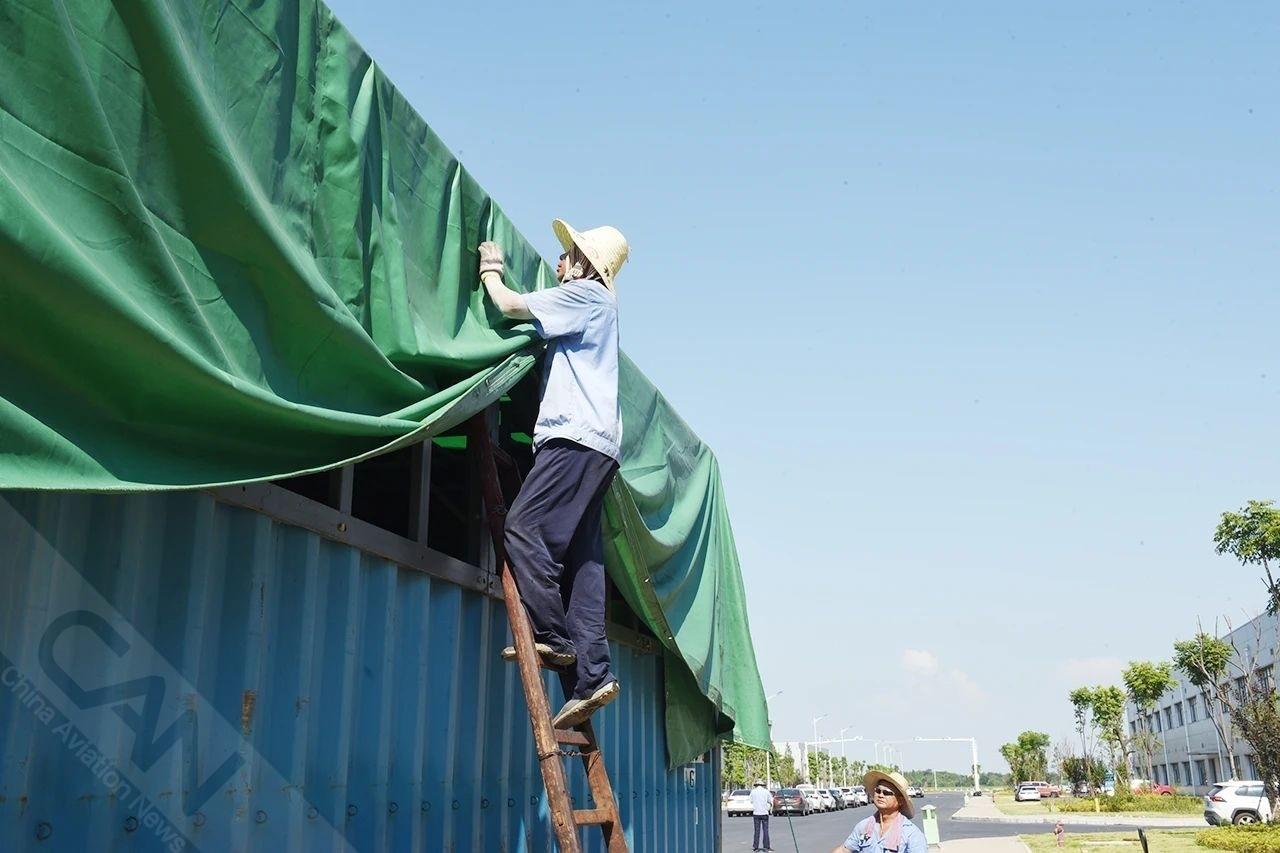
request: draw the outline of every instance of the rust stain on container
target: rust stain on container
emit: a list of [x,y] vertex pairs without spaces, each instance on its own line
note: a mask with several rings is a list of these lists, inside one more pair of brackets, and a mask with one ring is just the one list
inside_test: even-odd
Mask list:
[[256,692],[250,689],[246,689],[242,695],[241,722],[242,733],[246,736],[250,735],[252,717],[256,701]]

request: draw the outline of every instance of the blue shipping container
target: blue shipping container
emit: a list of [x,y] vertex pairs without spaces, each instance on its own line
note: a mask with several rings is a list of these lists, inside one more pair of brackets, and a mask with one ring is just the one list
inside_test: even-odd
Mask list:
[[[0,492],[0,812],[0,851],[134,851],[545,851],[555,848],[518,673],[497,657],[508,636],[506,613],[491,576],[457,560],[440,560],[456,576],[445,580],[321,532],[326,516],[309,529],[208,492],[120,495]],[[719,850],[719,787],[717,758],[668,771],[665,765],[661,656],[651,644],[611,642],[623,694],[597,717],[597,727],[632,851]],[[578,806],[588,806],[584,774],[576,761],[569,769]],[[597,828],[582,830],[587,850],[602,849]],[[284,489],[258,487],[245,495],[279,495]]]

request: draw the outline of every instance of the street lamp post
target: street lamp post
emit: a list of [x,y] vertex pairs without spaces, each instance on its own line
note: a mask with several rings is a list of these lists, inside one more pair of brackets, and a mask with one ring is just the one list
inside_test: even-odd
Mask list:
[[[828,716],[827,713],[813,718],[812,722],[814,735],[814,748],[817,749],[817,745],[819,740],[818,736],[817,723]],[[805,774],[808,779],[808,759],[806,754],[806,768],[805,766],[806,773]]]
[[852,726],[850,726],[840,729],[839,736],[840,734],[842,752],[843,774],[843,781],[845,786],[848,786],[848,773],[847,754],[846,743],[844,737],[844,733]]

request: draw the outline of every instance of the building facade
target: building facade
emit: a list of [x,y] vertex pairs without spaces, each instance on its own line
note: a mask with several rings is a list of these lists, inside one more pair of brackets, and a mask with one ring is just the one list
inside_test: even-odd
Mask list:
[[[1188,793],[1203,794],[1216,782],[1232,778],[1231,755],[1235,758],[1235,779],[1258,779],[1258,772],[1250,746],[1237,736],[1226,717],[1230,746],[1219,737],[1212,719],[1212,697],[1197,688],[1182,673],[1174,672],[1178,685],[1163,696],[1150,712],[1142,712],[1131,702],[1125,707],[1130,737],[1149,729],[1158,741],[1154,755],[1154,782],[1173,786]],[[1251,660],[1256,676],[1274,684],[1273,668],[1275,660],[1278,623],[1276,618],[1264,614],[1238,627],[1223,637],[1238,649],[1231,673],[1233,679],[1242,678],[1242,662]],[[1145,776],[1145,758],[1135,754],[1131,759],[1134,776]]]

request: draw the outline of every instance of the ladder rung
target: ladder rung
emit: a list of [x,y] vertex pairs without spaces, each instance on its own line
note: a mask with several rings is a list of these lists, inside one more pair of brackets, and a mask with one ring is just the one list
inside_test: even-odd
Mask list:
[[575,822],[578,826],[591,825],[599,825],[608,824],[613,822],[613,815],[609,810],[598,808],[596,809],[586,809],[574,810],[573,814]]
[[565,745],[590,746],[590,742],[584,733],[575,730],[567,729],[554,729],[556,741],[560,744]]

